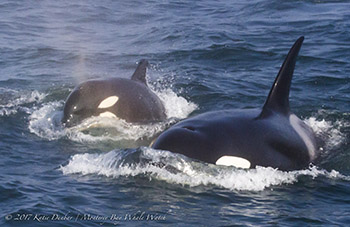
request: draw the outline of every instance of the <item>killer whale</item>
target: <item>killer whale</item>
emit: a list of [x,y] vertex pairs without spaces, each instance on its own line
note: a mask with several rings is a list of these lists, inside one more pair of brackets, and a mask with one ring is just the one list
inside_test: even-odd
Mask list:
[[298,53],[305,37],[300,37],[294,44],[290,50],[275,80],[265,103],[261,109],[224,110],[205,113],[196,116],[182,121],[174,125],[162,133],[158,137],[150,147],[156,149],[167,150],[173,152],[182,154],[188,157],[202,161],[219,165],[234,166],[240,168],[253,168],[260,166],[277,168],[281,170],[292,170],[306,168],[317,156],[317,148],[315,136],[311,128],[309,127],[294,114],[290,111],[289,100],[289,91]]
[[66,101],[63,112],[62,122],[65,126],[69,127],[88,117],[94,116],[115,117],[123,119],[128,122],[135,123],[143,123],[166,120],[165,109],[160,99],[148,86],[146,80],[146,72],[148,64],[148,60],[142,59],[139,63],[135,71],[130,79],[122,78],[114,78],[99,80],[92,80],[86,81],[80,84],[71,92]]

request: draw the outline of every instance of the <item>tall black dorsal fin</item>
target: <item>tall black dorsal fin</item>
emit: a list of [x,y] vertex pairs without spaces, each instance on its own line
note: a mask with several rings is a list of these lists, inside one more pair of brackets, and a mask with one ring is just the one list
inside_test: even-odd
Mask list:
[[260,116],[266,116],[271,111],[275,111],[279,112],[283,114],[288,114],[290,110],[289,103],[289,93],[292,79],[297,57],[302,44],[304,39],[303,35],[296,41],[290,50],[284,62],[281,67],[279,72],[274,82],[267,99],[264,105]]
[[148,65],[148,61],[144,59],[143,59],[141,60],[140,60],[136,69],[134,73],[131,78],[133,80],[141,82],[147,85],[146,80],[146,70]]

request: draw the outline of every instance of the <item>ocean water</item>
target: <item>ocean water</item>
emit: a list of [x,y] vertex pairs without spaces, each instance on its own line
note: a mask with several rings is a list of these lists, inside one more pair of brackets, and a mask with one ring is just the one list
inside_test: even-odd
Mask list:
[[[32,1],[2,0],[0,6],[0,226],[165,226],[317,226],[321,225],[344,226],[350,223],[350,4],[346,1],[307,0],[267,1],[256,0],[248,1],[139,1]],[[290,101],[292,111],[308,124],[323,141],[319,160],[303,170],[286,172],[264,167],[248,170],[199,163],[184,156],[164,151],[153,150],[147,147],[157,135],[179,120],[208,111],[235,108],[254,108],[262,106],[280,67],[290,47],[299,36],[306,36],[299,55],[292,84]],[[148,84],[161,98],[166,108],[168,119],[164,122],[146,125],[131,124],[124,121],[93,117],[72,128],[63,128],[59,123],[65,99],[76,85],[88,79],[118,77],[129,78],[141,58],[147,58],[151,64],[147,74]]]

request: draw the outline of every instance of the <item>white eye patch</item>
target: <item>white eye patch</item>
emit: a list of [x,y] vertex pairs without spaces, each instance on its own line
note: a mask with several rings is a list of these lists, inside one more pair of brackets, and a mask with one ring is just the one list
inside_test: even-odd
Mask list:
[[116,115],[112,113],[107,111],[107,112],[102,113],[98,116],[102,117],[115,118],[116,118]]
[[251,164],[249,161],[243,158],[232,156],[223,156],[217,160],[215,164],[217,165],[232,166],[239,168],[243,168],[246,169],[250,168]]
[[116,104],[119,99],[119,97],[117,96],[111,96],[105,99],[99,104],[98,108],[101,109],[108,108]]

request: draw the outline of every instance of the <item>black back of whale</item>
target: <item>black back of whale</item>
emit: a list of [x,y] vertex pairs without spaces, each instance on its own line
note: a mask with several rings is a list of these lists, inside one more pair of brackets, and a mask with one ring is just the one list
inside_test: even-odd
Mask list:
[[153,144],[152,148],[166,150],[182,154],[195,159],[210,163],[215,163],[220,157],[227,156],[232,156],[246,159],[251,163],[250,167],[253,168],[257,166],[269,166],[284,170],[288,170],[304,168],[315,158],[316,146],[314,134],[310,128],[293,114],[290,112],[289,101],[289,92],[297,56],[301,47],[304,38],[300,37],[295,43],[289,52],[277,76],[266,101],[262,109],[232,110],[215,111],[198,115],[192,118],[187,119],[176,124],[161,134]]
[[[144,123],[164,120],[166,117],[164,106],[158,96],[148,88],[146,81],[146,71],[148,64],[148,60],[141,60],[139,63],[137,68],[130,79],[120,78],[115,78],[99,80],[89,80],[78,85],[71,93],[66,100],[62,122],[67,126],[73,125],[88,117],[101,115],[101,113],[108,112],[112,113],[117,117],[133,123]],[[115,105],[108,108],[98,108],[100,103],[107,98],[112,96],[117,96],[118,100]]]

